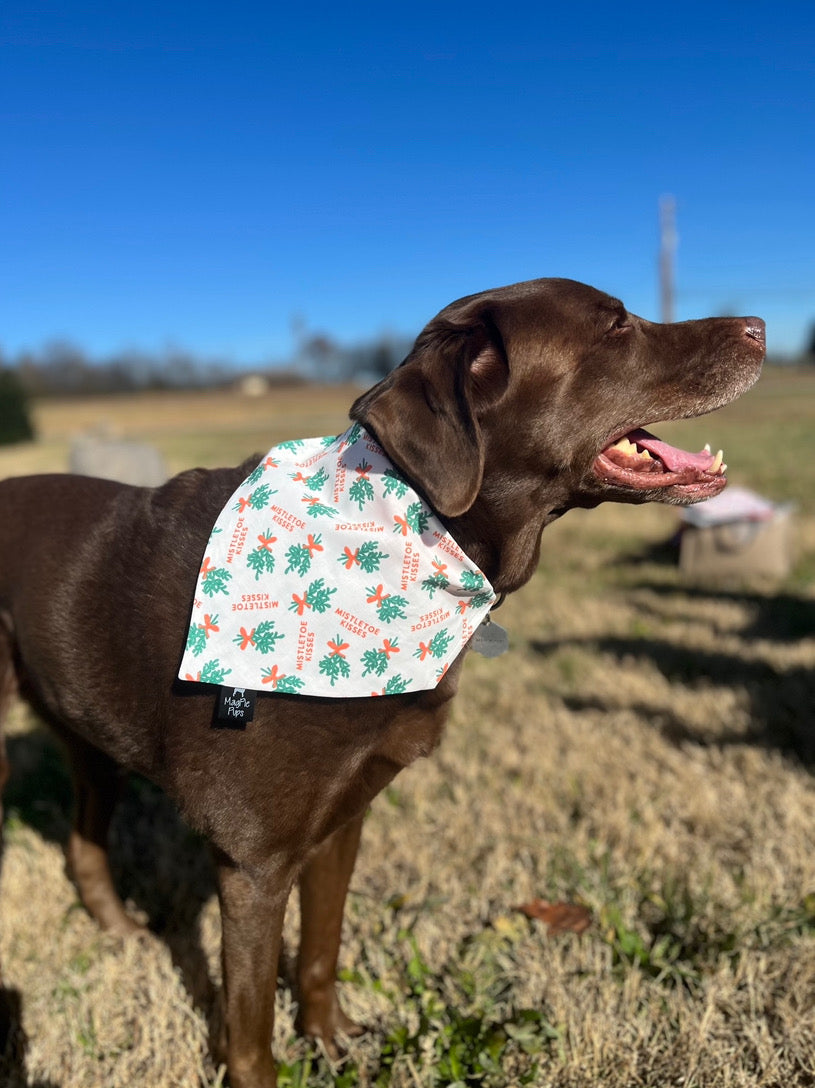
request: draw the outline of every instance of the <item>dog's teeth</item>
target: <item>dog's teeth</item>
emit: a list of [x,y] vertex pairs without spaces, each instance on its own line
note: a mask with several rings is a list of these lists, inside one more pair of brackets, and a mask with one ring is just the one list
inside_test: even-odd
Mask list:
[[643,448],[638,454],[641,459],[646,459],[650,460],[653,459],[649,451]]
[[723,463],[723,451],[720,449],[717,453],[715,458],[708,470],[709,473],[714,474],[719,474]]
[[720,474],[723,475],[726,473],[728,467],[726,463],[722,463],[720,467]]
[[708,453],[712,453],[711,448],[709,443],[706,443],[704,447],[704,452]]

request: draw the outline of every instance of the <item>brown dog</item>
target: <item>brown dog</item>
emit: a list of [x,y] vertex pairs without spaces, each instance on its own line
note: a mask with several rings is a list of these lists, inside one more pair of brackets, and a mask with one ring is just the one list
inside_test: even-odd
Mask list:
[[[209,837],[216,856],[222,917],[226,1055],[232,1088],[268,1088],[277,1079],[270,1049],[281,925],[290,888],[299,879],[303,918],[298,973],[302,1028],[330,1044],[336,1033],[356,1030],[339,1008],[334,980],[345,895],[357,851],[362,814],[375,795],[404,767],[436,747],[460,676],[463,653],[434,690],[374,699],[323,699],[275,693],[259,699],[255,719],[244,731],[212,728],[214,688],[175,681],[202,552],[215,517],[252,466],[186,472],[153,490],[62,474],[0,482],[0,691],[6,703],[16,689],[67,742],[75,778],[77,815],[67,848],[68,864],[84,904],[103,927],[123,934],[135,928],[113,888],[105,845],[121,767],[141,772],[173,796],[189,823]],[[764,353],[764,323],[758,318],[720,318],[657,326],[627,313],[621,303],[585,284],[545,278],[475,295],[451,304],[426,327],[403,365],[355,402],[351,410],[434,509],[499,594],[518,590],[536,569],[542,530],[571,507],[592,507],[603,501],[692,503],[718,492],[726,482],[719,458],[681,453],[638,429],[651,421],[702,415],[738,397],[758,378]],[[8,772],[2,755],[0,783]]]

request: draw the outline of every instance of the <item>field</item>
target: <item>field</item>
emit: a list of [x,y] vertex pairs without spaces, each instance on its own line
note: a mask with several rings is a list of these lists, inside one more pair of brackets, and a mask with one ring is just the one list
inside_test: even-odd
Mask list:
[[[283,1085],[516,1085],[633,1088],[792,1088],[815,1083],[815,618],[815,372],[770,370],[751,394],[713,417],[659,427],[661,436],[692,449],[723,446],[732,481],[796,504],[796,569],[783,585],[700,589],[681,584],[670,540],[679,524],[675,509],[613,506],[571,514],[545,532],[540,567],[530,585],[507,601],[496,618],[510,631],[511,653],[493,661],[471,655],[445,740],[434,757],[407,771],[373,803],[349,899],[341,964],[344,1007],[371,1029],[337,1066],[293,1033],[294,999],[286,981],[280,985],[275,1043]],[[16,707],[9,730],[14,773],[7,790],[6,852],[0,890],[0,951],[7,985],[20,1001],[27,1046],[5,1056],[0,1082],[12,1088],[216,1088],[224,1078],[207,1057],[207,1028],[218,984],[219,917],[207,851],[148,782],[133,780],[115,825],[113,860],[120,890],[151,933],[128,943],[104,937],[87,918],[63,872],[61,848],[70,815],[70,785],[57,749],[40,726]],[[154,442],[173,468],[234,462],[281,439],[342,430],[352,391],[298,389],[248,401],[235,394],[175,395],[39,405],[39,444],[0,451],[0,476],[65,467],[71,433],[94,425]],[[585,908],[592,920],[585,932],[558,932],[516,910],[536,898]],[[297,910],[286,923],[289,945],[296,936]]]

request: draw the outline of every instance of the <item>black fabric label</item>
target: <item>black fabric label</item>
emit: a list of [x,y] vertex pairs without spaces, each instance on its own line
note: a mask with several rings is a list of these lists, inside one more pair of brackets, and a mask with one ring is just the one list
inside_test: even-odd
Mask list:
[[248,689],[238,688],[220,687],[216,712],[216,722],[223,726],[240,729],[244,727],[253,720],[256,700],[256,692]]

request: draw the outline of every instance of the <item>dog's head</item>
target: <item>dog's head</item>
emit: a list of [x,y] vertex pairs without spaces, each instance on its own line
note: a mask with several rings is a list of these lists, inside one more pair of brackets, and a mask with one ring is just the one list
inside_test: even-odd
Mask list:
[[660,325],[628,313],[621,302],[589,286],[563,279],[541,279],[472,295],[451,304],[427,325],[403,364],[356,401],[350,414],[372,431],[391,458],[425,495],[439,514],[447,518],[476,517],[486,533],[487,515],[503,517],[502,530],[540,518],[538,528],[570,507],[595,505],[602,501],[692,503],[715,494],[726,485],[725,466],[708,450],[694,455],[661,442],[644,428],[654,422],[701,415],[724,405],[748,389],[758,377],[765,350],[764,323],[760,318],[719,318]]

